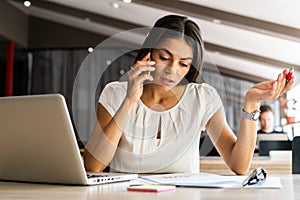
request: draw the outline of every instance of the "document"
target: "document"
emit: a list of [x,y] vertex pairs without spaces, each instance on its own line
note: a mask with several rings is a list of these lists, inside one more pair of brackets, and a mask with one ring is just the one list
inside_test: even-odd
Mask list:
[[175,174],[162,174],[158,175],[142,176],[138,179],[136,181],[142,184],[163,184],[174,185],[178,187],[190,187],[213,188],[278,188],[282,188],[282,186],[279,177],[267,177],[265,181],[261,184],[257,184],[249,185],[243,187],[243,182],[248,176],[228,175],[220,175],[205,173],[177,173]]

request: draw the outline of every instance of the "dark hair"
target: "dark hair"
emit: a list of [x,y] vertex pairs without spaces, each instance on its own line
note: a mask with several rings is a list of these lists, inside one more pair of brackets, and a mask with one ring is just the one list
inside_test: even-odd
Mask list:
[[[272,112],[273,114],[273,111],[271,107],[272,106],[266,105],[261,105],[260,108],[261,114],[263,113],[266,112]],[[260,114],[259,119],[260,120],[261,119],[261,115]]]
[[204,49],[203,42],[201,36],[200,30],[197,24],[193,21],[184,16],[172,15],[167,15],[157,20],[153,27],[146,38],[142,47],[138,53],[135,61],[141,60],[144,57],[158,44],[164,40],[168,38],[184,38],[187,43],[192,47],[193,51],[193,56],[192,65],[189,71],[185,77],[186,81],[191,82],[198,82],[200,78],[199,75],[202,69],[203,63],[203,53]]
[[271,107],[268,105],[261,105],[260,108],[261,113],[265,112],[269,112],[269,111],[273,112]]

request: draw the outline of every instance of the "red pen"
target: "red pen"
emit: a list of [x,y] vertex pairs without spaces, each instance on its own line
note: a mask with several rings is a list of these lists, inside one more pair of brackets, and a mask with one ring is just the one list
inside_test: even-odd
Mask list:
[[286,83],[288,83],[290,79],[291,80],[293,77],[294,68],[290,68],[288,73],[287,73],[285,77],[286,79]]

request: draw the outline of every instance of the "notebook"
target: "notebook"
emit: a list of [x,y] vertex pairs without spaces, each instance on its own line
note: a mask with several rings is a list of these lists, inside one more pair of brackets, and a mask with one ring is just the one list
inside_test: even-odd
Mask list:
[[80,185],[91,185],[131,180],[137,178],[138,174],[114,173],[99,173],[87,174],[84,168],[83,161],[78,146],[64,97],[59,94],[47,94],[45,95],[32,95],[26,96],[4,97],[0,97],[0,176],[0,180],[45,183]]

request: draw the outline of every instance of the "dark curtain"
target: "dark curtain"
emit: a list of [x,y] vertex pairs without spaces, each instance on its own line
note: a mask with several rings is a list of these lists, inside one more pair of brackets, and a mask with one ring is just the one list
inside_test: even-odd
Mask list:
[[64,95],[69,105],[71,106],[73,85],[79,68],[88,53],[86,50],[45,50],[41,51],[32,51],[32,82],[31,93],[34,94],[55,93],[59,93]]
[[[30,59],[28,63],[29,67],[29,72],[31,69],[31,78],[29,81],[31,88],[29,89],[31,94],[44,94],[57,93],[61,94],[65,97],[68,108],[72,120],[73,122],[72,107],[72,93],[74,81],[76,77],[77,72],[83,60],[84,60],[88,53],[86,50],[35,50],[28,53]],[[79,146],[82,147],[83,145],[75,127],[76,136],[78,141]]]

